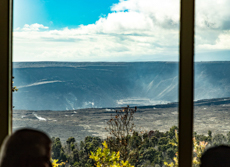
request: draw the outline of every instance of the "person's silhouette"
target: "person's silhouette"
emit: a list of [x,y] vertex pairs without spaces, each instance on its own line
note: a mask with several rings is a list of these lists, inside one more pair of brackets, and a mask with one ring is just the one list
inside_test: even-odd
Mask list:
[[230,147],[225,145],[221,145],[219,146],[218,146],[210,148],[206,151],[204,153],[201,158],[201,163],[200,167],[230,167]]
[[51,149],[51,141],[49,137],[44,133],[36,130],[30,129],[22,129],[17,131],[10,136],[6,138],[2,145],[0,157],[0,167],[48,167],[52,166],[51,161],[50,163]]

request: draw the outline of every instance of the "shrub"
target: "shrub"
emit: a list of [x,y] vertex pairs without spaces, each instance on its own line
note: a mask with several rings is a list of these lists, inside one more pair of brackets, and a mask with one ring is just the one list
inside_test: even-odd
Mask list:
[[96,163],[95,165],[98,167],[133,167],[135,166],[131,166],[128,161],[120,161],[120,153],[118,152],[110,152],[110,149],[109,149],[107,144],[105,140],[102,144],[104,146],[103,150],[102,148],[98,148],[96,152],[95,153],[91,152],[90,158],[97,162]]

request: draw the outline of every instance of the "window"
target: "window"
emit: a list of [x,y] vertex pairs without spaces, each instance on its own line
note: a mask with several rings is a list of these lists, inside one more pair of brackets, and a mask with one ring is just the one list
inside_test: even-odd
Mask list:
[[[192,134],[193,93],[193,56],[193,14],[194,16],[193,7],[193,0],[190,1],[182,1],[181,4],[182,8],[181,15],[181,34],[180,47],[181,45],[180,54],[180,108],[179,123],[180,133],[179,140],[180,138],[179,148],[180,162],[179,160],[181,166],[191,166]],[[1,59],[2,59],[0,67],[1,69],[1,85],[0,92],[2,92],[3,97],[7,97],[7,99],[3,98],[1,101],[1,110],[4,115],[1,115],[1,123],[3,123],[2,127],[6,128],[5,129],[2,134],[3,134],[2,138],[7,134],[11,132],[7,130],[11,128],[11,123],[8,121],[11,120],[10,114],[11,112],[11,48],[11,18],[9,13],[12,12],[10,8],[12,4],[8,4],[8,0],[3,0],[0,4],[2,15],[6,16],[2,26],[1,27],[2,32],[7,32],[0,34],[4,36],[4,40],[2,40],[1,49]]]
[[[201,138],[205,139],[203,135],[208,136],[205,140],[209,143],[207,147],[222,144],[229,144],[229,126],[228,115],[229,105],[228,101],[229,93],[228,85],[229,75],[229,46],[227,41],[229,40],[229,30],[230,28],[228,19],[230,14],[228,9],[229,5],[229,1],[211,1],[207,4],[204,4],[204,1],[198,1],[196,4],[195,45],[195,72],[194,76],[195,80],[194,105],[194,135]],[[217,16],[215,11],[220,12]],[[199,105],[204,102],[205,101],[205,105]],[[206,100],[200,100],[205,98]]]

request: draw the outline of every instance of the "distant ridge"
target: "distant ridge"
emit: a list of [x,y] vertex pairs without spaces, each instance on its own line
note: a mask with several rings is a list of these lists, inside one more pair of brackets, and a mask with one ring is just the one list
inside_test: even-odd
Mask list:
[[[204,99],[196,101],[194,101],[194,106],[205,106],[220,105],[230,104],[230,97],[226,97],[224,98],[220,98],[208,99]],[[171,103],[158,105],[146,106],[136,106],[139,108],[165,108],[178,107],[178,102],[175,102]]]
[[[40,61],[38,62],[13,62],[13,68],[30,68],[47,67],[79,67],[92,65],[94,66],[107,65],[105,66],[112,65],[124,65],[132,63],[175,63],[177,64],[179,62],[171,61],[152,61],[144,62],[146,61],[140,62],[67,62],[49,61]],[[215,64],[217,63],[230,64],[230,61],[201,61],[199,62],[195,62],[195,64],[206,64],[206,63],[210,64],[214,63]]]
[[[151,63],[151,62],[116,62],[61,62],[49,61],[46,61],[42,62],[13,62],[13,68],[32,68],[49,67],[77,67],[94,66],[114,66],[119,65],[119,66],[123,65],[132,64],[147,63]],[[159,61],[152,61],[152,63],[175,63],[178,64],[178,62],[168,61],[169,62]]]
[[[209,106],[226,105],[230,104],[230,97],[225,97],[227,98],[222,98],[208,99],[204,99],[196,101],[194,101],[194,106]],[[130,106],[130,108],[138,107],[136,108],[140,109],[155,108],[155,109],[162,108],[169,108],[178,107],[178,102],[173,102],[171,103],[154,105],[142,106]],[[107,111],[104,113],[114,113],[115,110],[118,110],[128,106],[121,106],[123,107],[118,107],[108,108],[110,107],[104,108],[97,108],[100,109],[105,109],[110,110],[112,111]],[[35,113],[39,111],[53,111],[51,110],[27,110]],[[73,113],[72,113],[73,115],[75,110],[68,110],[70,111],[68,112],[73,111]],[[25,110],[21,110],[15,109],[18,111],[27,111]],[[92,108],[85,108],[87,109],[91,109],[92,111]],[[65,111],[64,109],[63,111]]]

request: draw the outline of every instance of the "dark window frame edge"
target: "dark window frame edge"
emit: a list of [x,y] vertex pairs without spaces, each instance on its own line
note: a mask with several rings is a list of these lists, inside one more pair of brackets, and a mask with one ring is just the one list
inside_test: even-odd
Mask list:
[[0,84],[0,120],[1,118],[0,125],[0,144],[2,143],[5,137],[11,133],[12,129],[12,11],[13,4],[12,0],[1,0],[0,3],[0,14],[1,18],[0,27],[0,39],[1,37],[0,44],[0,79],[1,77]]
[[192,142],[193,134],[193,109],[194,87],[194,20],[195,0],[181,0],[180,27],[180,51],[179,82],[179,145],[178,149],[179,155],[179,166],[182,167],[188,166],[192,166],[192,160],[193,140]]

